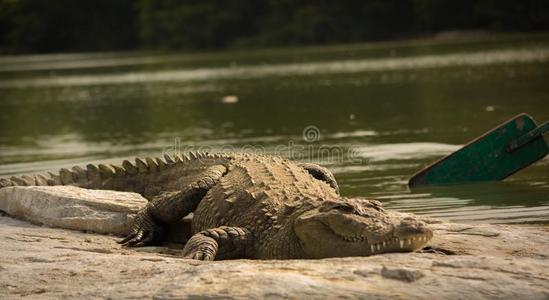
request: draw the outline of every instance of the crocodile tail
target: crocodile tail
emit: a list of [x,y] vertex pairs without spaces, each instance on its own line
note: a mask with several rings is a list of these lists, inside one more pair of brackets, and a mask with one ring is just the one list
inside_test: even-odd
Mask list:
[[13,176],[10,178],[0,178],[0,188],[2,188],[12,186],[31,186],[44,185],[48,185],[47,180],[48,180],[45,176],[41,175],[24,175],[19,177]]
[[7,178],[0,178],[0,188],[11,186],[45,186],[68,185],[77,186],[87,188],[95,188],[99,189],[110,188],[108,183],[116,181],[112,179],[129,178],[135,176],[157,173],[175,166],[187,163],[192,160],[208,157],[212,157],[207,153],[201,152],[192,152],[187,155],[178,155],[172,156],[164,154],[164,158],[152,158],[148,157],[144,159],[136,158],[134,163],[124,159],[121,165],[103,164],[89,164],[84,168],[77,166],[72,167],[71,169],[63,168],[56,174],[48,172],[49,176],[37,175],[23,175],[18,177],[14,176]]
[[[72,177],[72,172],[66,169],[61,169],[58,174],[48,172],[49,175],[44,176],[40,174],[35,175],[31,175],[13,176],[9,178],[0,178],[0,188],[8,187],[13,186],[39,186],[58,185],[62,185],[67,184],[62,181],[62,178],[66,178],[69,173]],[[72,169],[76,169],[76,167]]]

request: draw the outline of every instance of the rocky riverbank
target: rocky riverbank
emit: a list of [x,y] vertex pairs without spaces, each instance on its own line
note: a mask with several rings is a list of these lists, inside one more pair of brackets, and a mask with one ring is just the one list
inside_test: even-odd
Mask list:
[[[242,260],[207,262],[192,261],[180,258],[178,247],[152,247],[125,249],[116,244],[114,236],[38,226],[6,216],[1,216],[0,224],[0,298],[15,298],[24,297],[32,299],[67,298],[141,298],[172,299],[201,297],[212,298],[326,298],[338,297],[363,298],[471,299],[488,298],[549,299],[549,228],[541,226],[519,226],[475,225],[448,223],[432,223],[436,235],[422,253],[394,253],[368,257],[338,258],[318,260],[284,260],[274,261]],[[16,192],[21,199],[22,194],[43,193],[49,190],[30,191],[26,188],[12,188],[19,191],[1,191],[0,196],[0,209],[6,211],[7,193],[13,198]],[[120,213],[123,203],[117,202],[116,207],[88,203],[88,207],[95,207],[98,211]],[[61,218],[70,219],[69,202],[64,202],[65,215]],[[55,197],[34,199],[49,199],[50,211],[54,211]],[[36,223],[42,223],[21,213],[17,218],[25,218]],[[85,194],[80,198],[89,200],[95,197],[91,194]],[[100,219],[108,220],[104,213]],[[136,209],[128,209],[130,215]]]

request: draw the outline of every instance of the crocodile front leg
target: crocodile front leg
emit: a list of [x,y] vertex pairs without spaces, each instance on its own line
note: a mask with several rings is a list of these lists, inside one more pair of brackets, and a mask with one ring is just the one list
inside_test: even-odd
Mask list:
[[180,220],[187,215],[195,210],[199,203],[206,194],[227,172],[227,168],[222,165],[216,165],[206,169],[200,179],[186,187],[181,192],[163,193],[156,197],[143,209],[137,214],[132,225],[132,229],[129,235],[119,242],[122,246],[137,247],[144,246],[156,243],[160,241],[165,231],[165,224],[174,223]]
[[252,235],[246,228],[221,226],[221,227],[205,230],[193,235],[186,244],[183,250],[183,257],[193,259],[211,261],[215,259],[222,259],[241,258],[246,257],[246,253],[252,243]]

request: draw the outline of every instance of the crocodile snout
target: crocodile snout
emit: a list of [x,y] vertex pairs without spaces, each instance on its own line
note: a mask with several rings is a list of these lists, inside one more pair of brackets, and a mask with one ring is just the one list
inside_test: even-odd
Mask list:
[[425,242],[429,241],[433,236],[433,233],[426,223],[420,220],[416,219],[412,217],[403,217],[400,222],[395,228],[394,232],[394,236],[403,239],[412,239],[416,240],[418,239]]

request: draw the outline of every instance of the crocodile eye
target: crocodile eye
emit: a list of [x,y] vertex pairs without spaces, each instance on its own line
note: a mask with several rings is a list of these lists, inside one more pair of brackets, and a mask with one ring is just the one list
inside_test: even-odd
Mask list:
[[355,211],[354,208],[348,205],[337,205],[332,208],[343,212],[352,213]]
[[371,202],[370,200],[370,207],[371,207],[378,211],[384,211],[383,207],[382,206],[381,202],[380,202],[376,200],[372,200]]

